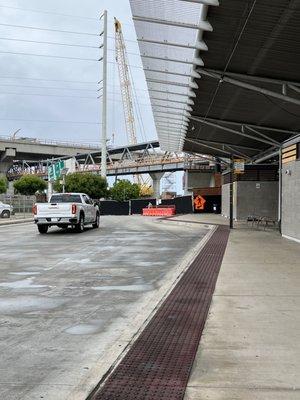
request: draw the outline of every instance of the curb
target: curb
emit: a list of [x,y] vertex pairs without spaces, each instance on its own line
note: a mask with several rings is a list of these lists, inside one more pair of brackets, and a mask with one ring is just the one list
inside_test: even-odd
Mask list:
[[26,218],[28,219],[23,219],[10,221],[4,222],[1,221],[0,224],[0,229],[3,226],[7,226],[12,225],[21,224],[25,223],[34,222],[32,218]]

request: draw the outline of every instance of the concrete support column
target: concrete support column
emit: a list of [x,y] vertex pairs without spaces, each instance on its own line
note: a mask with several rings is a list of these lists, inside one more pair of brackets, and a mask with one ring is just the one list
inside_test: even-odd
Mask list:
[[12,165],[13,164],[11,160],[11,162],[7,160],[3,161],[0,161],[0,176],[6,176],[7,172]]
[[2,175],[6,176],[6,174],[9,168],[12,166],[14,158],[16,157],[16,150],[12,148],[6,148],[4,152],[2,153],[0,153],[0,176]]
[[161,197],[160,196],[160,188],[161,178],[163,177],[164,173],[165,172],[162,172],[158,173],[149,173],[150,176],[153,182],[153,185],[154,195],[157,198]]

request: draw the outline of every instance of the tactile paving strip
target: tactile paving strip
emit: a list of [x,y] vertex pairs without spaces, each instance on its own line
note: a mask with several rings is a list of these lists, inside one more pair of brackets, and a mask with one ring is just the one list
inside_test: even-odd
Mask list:
[[219,271],[227,243],[229,232],[227,227],[219,226],[212,236],[145,328],[126,355],[102,387],[91,396],[90,400],[182,400],[184,396],[189,377],[207,316]]

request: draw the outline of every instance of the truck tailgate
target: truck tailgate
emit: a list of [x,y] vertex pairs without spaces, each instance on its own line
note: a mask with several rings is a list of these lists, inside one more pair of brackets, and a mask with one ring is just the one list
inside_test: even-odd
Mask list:
[[37,204],[37,217],[40,218],[52,218],[71,217],[72,215],[72,209],[71,211],[72,204],[68,203],[51,204],[47,203],[45,204]]

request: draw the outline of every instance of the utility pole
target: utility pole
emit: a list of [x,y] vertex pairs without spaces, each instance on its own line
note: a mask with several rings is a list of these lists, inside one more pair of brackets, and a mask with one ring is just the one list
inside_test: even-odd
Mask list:
[[108,38],[107,29],[108,29],[107,22],[107,10],[104,11],[100,18],[103,22],[103,30],[102,34],[103,38],[103,42],[102,46],[103,50],[103,55],[102,59],[103,65],[102,93],[102,126],[101,149],[101,176],[106,179],[107,171],[107,36]]

